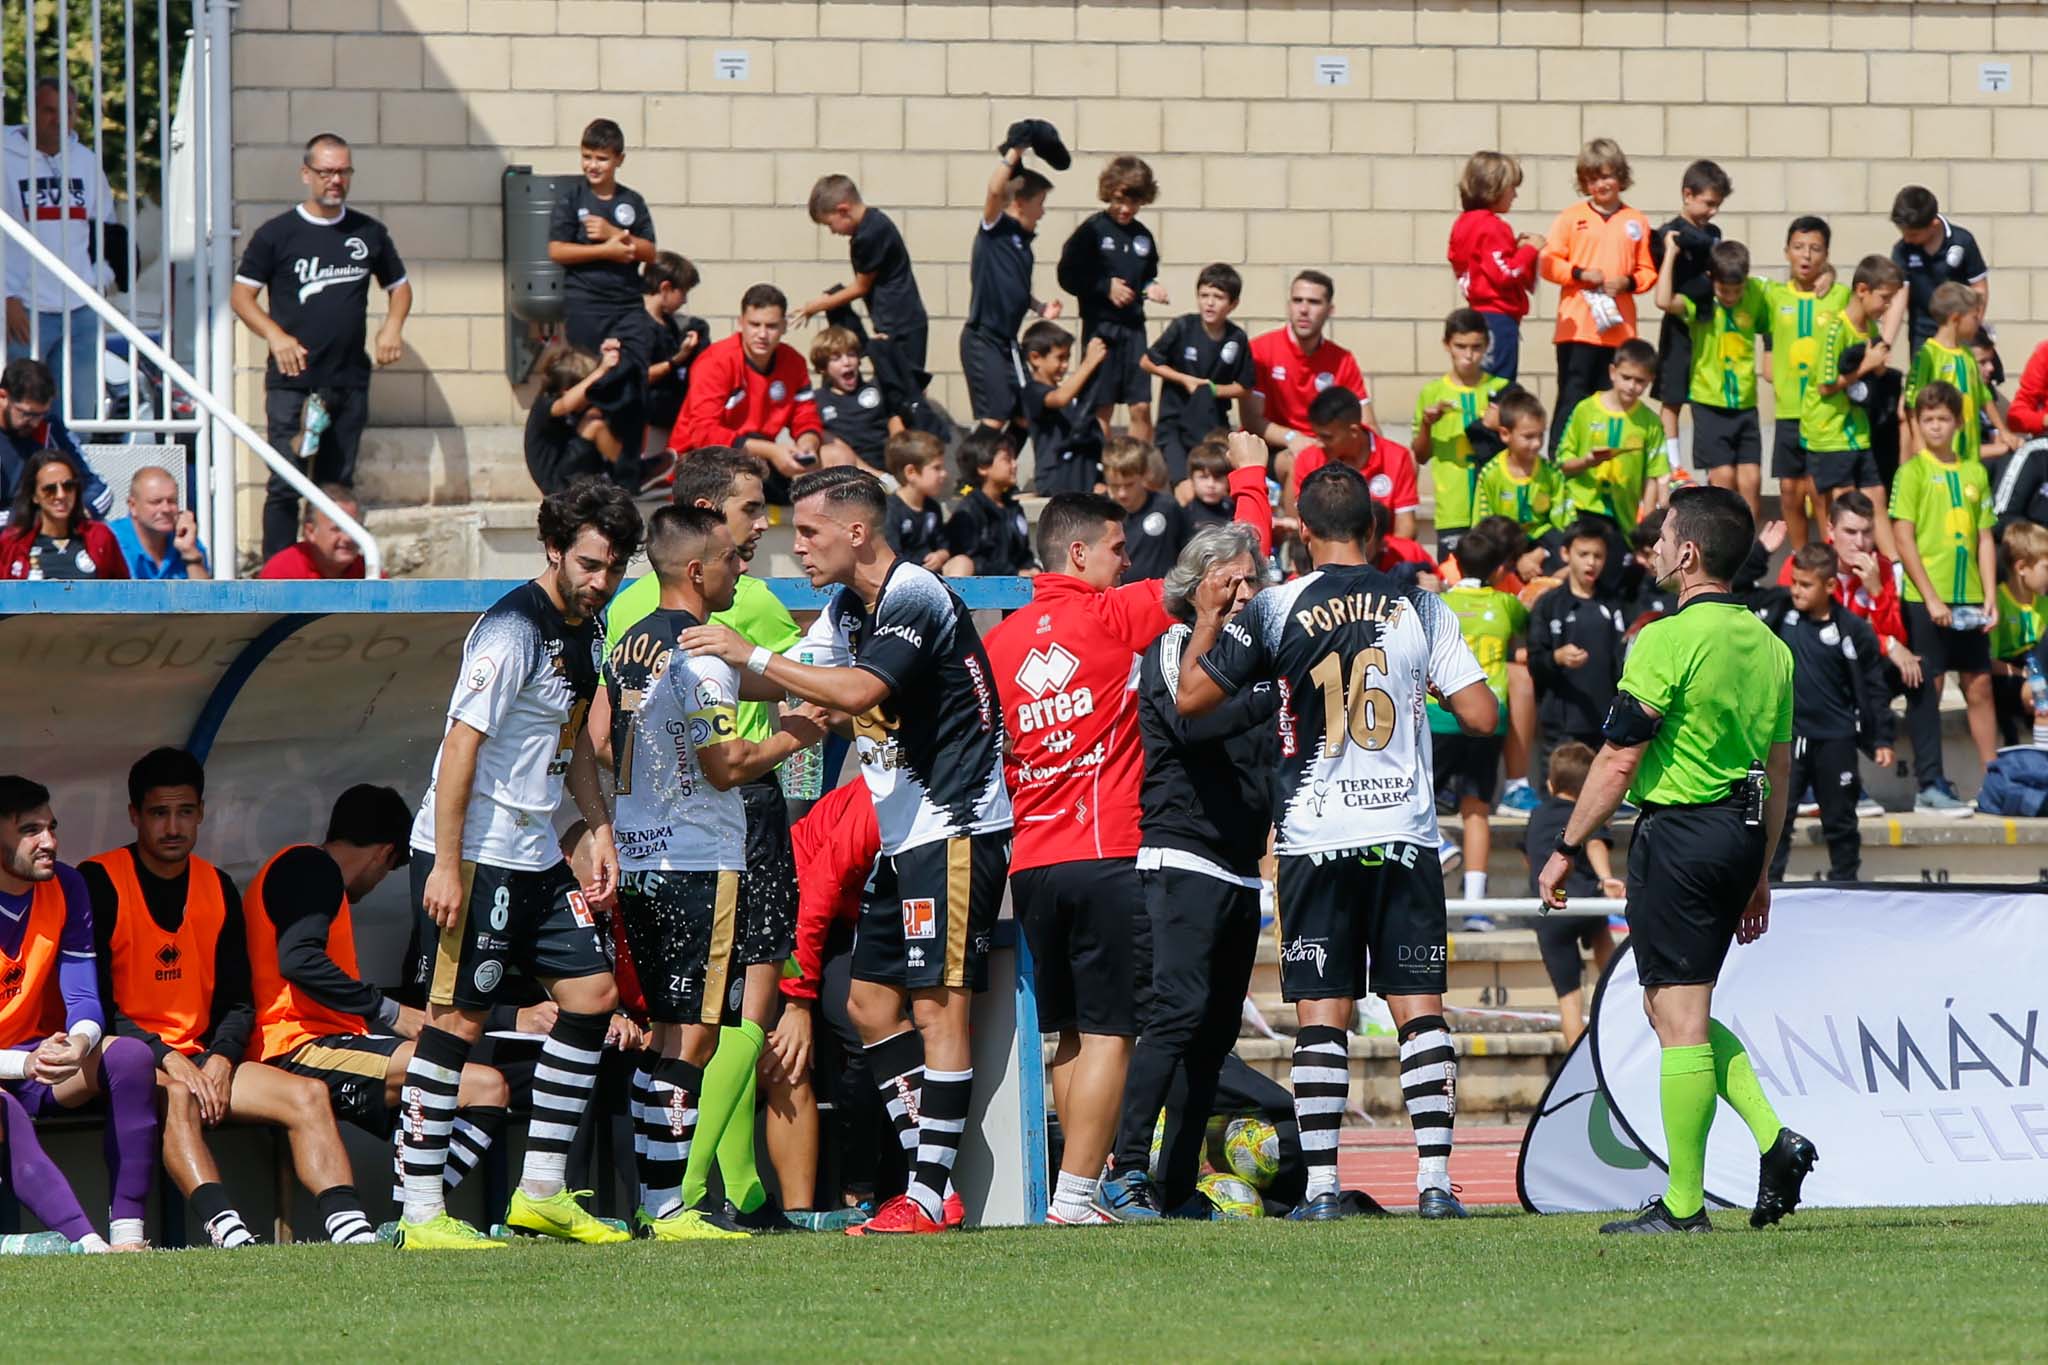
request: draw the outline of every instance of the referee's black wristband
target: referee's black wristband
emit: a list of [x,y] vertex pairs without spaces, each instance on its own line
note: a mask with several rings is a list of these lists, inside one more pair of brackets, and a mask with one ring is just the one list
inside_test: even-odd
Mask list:
[[1560,837],[1554,847],[1554,852],[1564,855],[1569,860],[1575,860],[1584,850],[1583,842],[1576,844],[1568,843],[1564,838]]

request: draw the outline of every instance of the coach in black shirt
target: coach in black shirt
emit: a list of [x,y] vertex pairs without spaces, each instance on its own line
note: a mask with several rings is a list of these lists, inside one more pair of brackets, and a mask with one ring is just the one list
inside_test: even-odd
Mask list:
[[[351,486],[361,436],[366,420],[371,361],[366,348],[369,282],[373,276],[387,292],[387,315],[375,338],[375,363],[389,366],[402,356],[401,330],[413,302],[403,263],[383,224],[345,205],[354,172],[348,142],[325,132],[308,142],[300,177],[309,191],[304,202],[264,223],[252,235],[238,268],[230,299],[237,317],[268,344],[270,353],[265,380],[267,440],[278,453],[297,460],[314,482]],[[300,518],[299,495],[280,475],[270,475],[263,515],[263,552],[265,559],[295,542]],[[269,312],[257,300],[267,290]]]

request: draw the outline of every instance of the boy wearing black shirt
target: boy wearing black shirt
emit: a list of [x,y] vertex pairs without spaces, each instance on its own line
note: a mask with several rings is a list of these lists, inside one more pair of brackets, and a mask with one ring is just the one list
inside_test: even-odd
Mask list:
[[1151,444],[1124,435],[1112,439],[1106,444],[1102,462],[1105,482],[1110,496],[1126,509],[1126,552],[1130,562],[1122,578],[1125,585],[1165,576],[1194,531],[1186,509],[1169,494],[1149,486],[1155,462],[1163,474],[1163,461]]
[[1009,147],[989,180],[969,269],[971,298],[958,349],[974,419],[988,427],[1004,427],[1020,417],[1025,378],[1015,338],[1027,310],[1049,320],[1058,316],[1059,302],[1040,303],[1032,295],[1033,241],[1052,184],[1043,174],[1020,167],[1023,148]]
[[583,180],[554,203],[550,220],[549,259],[565,268],[563,336],[571,345],[595,353],[609,337],[622,340],[621,361],[592,396],[621,449],[611,468],[615,479],[634,492],[638,490],[647,419],[648,370],[659,342],[644,309],[640,265],[655,260],[654,224],[643,197],[615,180],[625,156],[623,133],[614,121],[596,118],[583,131],[580,151]]
[[[1605,968],[1616,946],[1606,915],[1549,914],[1536,921],[1535,931],[1542,960],[1560,1005],[1560,1025],[1568,1049],[1585,1029],[1582,949],[1592,949],[1596,979]],[[1552,751],[1548,783],[1549,795],[1530,813],[1523,841],[1532,890],[1544,862],[1561,841],[1594,760],[1594,748],[1577,741],[1567,741]],[[1564,885],[1570,899],[1625,899],[1626,885],[1614,876],[1611,858],[1612,832],[1604,826],[1589,836],[1576,854]]]
[[889,545],[898,556],[940,573],[952,556],[945,537],[944,512],[940,502],[946,479],[944,449],[936,437],[924,431],[906,430],[888,438],[884,456],[898,487],[886,503],[883,530]]
[[1228,491],[1231,468],[1226,437],[1215,435],[1203,440],[1192,449],[1187,456],[1188,480],[1192,497],[1184,506],[1192,533],[1211,525],[1227,524],[1234,519],[1235,499]]
[[1098,197],[1107,206],[1074,229],[1063,249],[1057,272],[1060,286],[1079,300],[1084,345],[1100,337],[1109,353],[1092,395],[1096,416],[1106,437],[1117,404],[1129,405],[1129,434],[1143,441],[1152,441],[1151,381],[1140,362],[1146,351],[1144,301],[1169,302],[1165,288],[1156,282],[1160,260],[1155,236],[1135,215],[1157,198],[1158,187],[1151,168],[1139,157],[1124,155],[1108,161],[1098,180]]
[[820,177],[811,193],[808,206],[811,219],[835,235],[849,238],[850,263],[855,280],[801,306],[794,317],[799,322],[865,298],[876,339],[888,339],[914,370],[925,370],[929,322],[902,235],[888,215],[865,204],[854,182],[842,173]]
[[819,335],[810,352],[810,362],[818,380],[813,396],[830,445],[843,446],[842,462],[848,454],[878,473],[886,468],[885,446],[893,429],[903,425],[887,409],[882,388],[862,375],[862,346],[859,336],[844,327],[828,327]]
[[1234,428],[1233,403],[1250,395],[1256,379],[1246,332],[1227,320],[1240,299],[1242,283],[1239,273],[1225,263],[1211,263],[1199,273],[1196,291],[1197,311],[1176,318],[1139,360],[1143,370],[1162,379],[1157,438],[1175,488],[1189,478],[1188,453],[1211,432]]
[[690,362],[712,343],[708,321],[684,311],[690,294],[701,278],[694,264],[677,253],[661,250],[641,272],[642,308],[639,315],[625,314],[618,334],[629,355],[645,355],[646,386],[645,427],[664,434],[672,430],[686,394]]
[[1024,415],[1030,429],[1033,455],[1033,489],[1039,496],[1094,492],[1099,481],[1102,430],[1084,398],[1108,351],[1100,337],[1091,341],[1079,367],[1070,367],[1074,336],[1056,323],[1041,320],[1026,329],[1021,343],[1028,374],[1023,403]]
[[[1773,588],[1754,599],[1754,610],[1792,651],[1795,743],[1787,789],[1794,794],[1810,788],[1819,807],[1830,858],[1828,881],[1856,881],[1860,871],[1860,832],[1855,811],[1860,792],[1858,750],[1869,752],[1880,767],[1891,766],[1893,727],[1881,648],[1872,627],[1834,597],[1839,561],[1833,547],[1811,543],[1794,553],[1790,588]],[[1781,881],[1789,860],[1792,838],[1789,819],[1772,858],[1770,879]]]
[[1597,591],[1607,560],[1606,532],[1600,525],[1583,521],[1569,528],[1563,546],[1567,581],[1538,598],[1527,626],[1527,664],[1538,695],[1539,742],[1534,775],[1542,782],[1551,754],[1564,743],[1577,742],[1592,747],[1604,742],[1602,729],[1621,675],[1626,614],[1621,603]]
[[947,546],[952,556],[944,570],[948,576],[977,576],[1035,575],[1038,570],[1027,516],[1014,491],[1017,481],[1015,456],[1006,433],[986,427],[969,434],[959,449],[963,475],[971,469],[978,486],[957,504],[945,527]]
[[[1700,159],[1687,166],[1681,182],[1681,213],[1652,233],[1652,257],[1662,263],[1665,239],[1675,237],[1680,245],[1672,274],[1676,294],[1704,306],[1712,301],[1712,286],[1708,276],[1710,251],[1722,238],[1721,230],[1711,222],[1733,189],[1727,173],[1714,162]],[[1691,382],[1692,346],[1690,330],[1682,314],[1665,314],[1658,338],[1659,365],[1654,390],[1666,436],[1666,457],[1675,468],[1678,463],[1676,443],[1680,407],[1687,402]]]
[[583,181],[554,204],[550,224],[549,259],[564,267],[565,333],[570,343],[595,352],[624,315],[642,307],[640,265],[655,259],[655,226],[642,196],[617,182],[616,174],[626,155],[622,130],[610,119],[595,119],[585,129],[579,143]]
[[524,435],[524,453],[529,474],[544,497],[563,490],[580,478],[605,475],[618,454],[616,442],[589,394],[619,365],[620,342],[609,340],[598,357],[574,347],[560,353],[544,370],[543,383],[530,408]]

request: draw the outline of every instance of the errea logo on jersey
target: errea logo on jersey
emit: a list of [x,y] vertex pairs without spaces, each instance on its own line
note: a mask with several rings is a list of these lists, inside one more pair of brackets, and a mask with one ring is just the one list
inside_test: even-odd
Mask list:
[[1028,654],[1016,673],[1016,683],[1035,699],[1020,705],[1016,714],[1019,734],[1026,734],[1049,725],[1061,724],[1092,714],[1095,704],[1091,689],[1083,687],[1071,692],[1066,691],[1078,668],[1078,658],[1057,642]]
[[1030,651],[1016,673],[1016,682],[1035,698],[1044,698],[1048,693],[1065,688],[1077,671],[1078,659],[1062,645],[1054,643],[1044,648]]

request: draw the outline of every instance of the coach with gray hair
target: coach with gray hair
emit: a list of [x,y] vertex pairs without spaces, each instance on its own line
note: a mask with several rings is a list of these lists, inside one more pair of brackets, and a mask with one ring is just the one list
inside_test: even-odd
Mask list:
[[[300,177],[308,192],[304,201],[261,225],[251,237],[237,270],[230,298],[237,317],[268,345],[265,379],[267,440],[278,453],[296,462],[314,482],[352,487],[359,442],[366,420],[372,357],[366,353],[368,288],[372,277],[387,291],[387,315],[375,338],[375,364],[388,367],[402,357],[401,329],[413,302],[405,267],[384,225],[346,204],[355,171],[348,142],[337,134],[323,132],[307,142]],[[266,561],[293,543],[299,523],[299,494],[280,474],[271,473],[263,513],[263,555]],[[268,292],[268,311],[256,300],[259,292]]]
[[1264,585],[1268,572],[1254,527],[1235,523],[1204,528],[1189,541],[1164,579],[1163,604],[1178,620],[1142,655],[1138,686],[1138,720],[1145,757],[1137,864],[1145,901],[1140,937],[1150,974],[1140,985],[1141,1031],[1128,1066],[1114,1153],[1118,1184],[1145,1177],[1156,1119],[1169,1098],[1177,1069],[1186,1073],[1185,1102],[1168,1118],[1157,1202],[1174,1210],[1194,1193],[1206,1120],[1214,1101],[1220,1071],[1237,1038],[1241,1007],[1253,970],[1260,926],[1260,865],[1271,829],[1271,776],[1275,769],[1277,690],[1266,682],[1244,690],[1207,715],[1184,719],[1177,706],[1181,652],[1202,607],[1234,613]]

